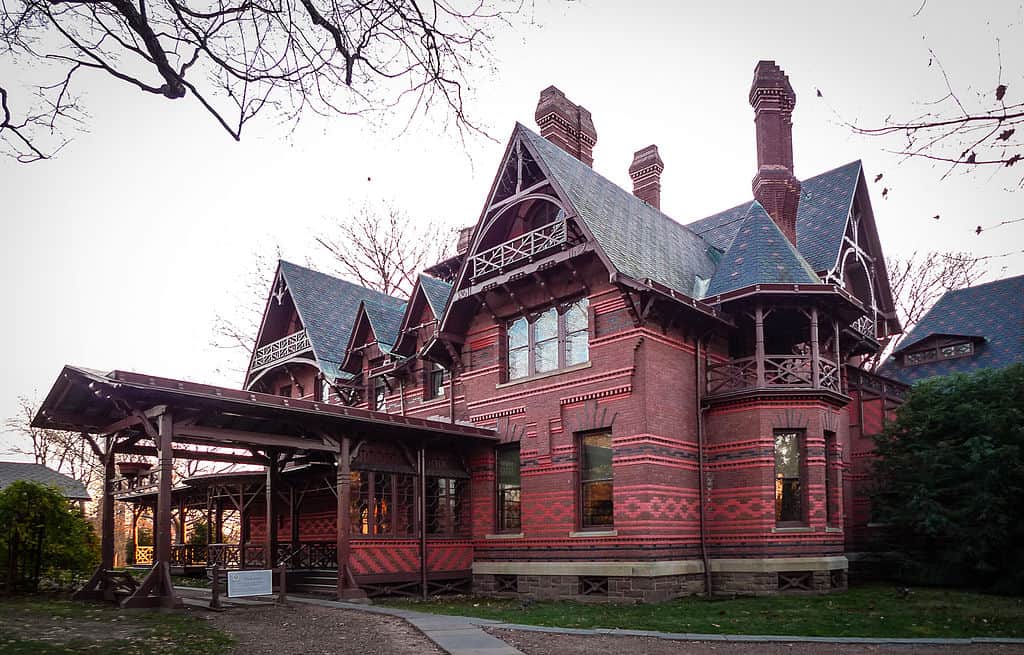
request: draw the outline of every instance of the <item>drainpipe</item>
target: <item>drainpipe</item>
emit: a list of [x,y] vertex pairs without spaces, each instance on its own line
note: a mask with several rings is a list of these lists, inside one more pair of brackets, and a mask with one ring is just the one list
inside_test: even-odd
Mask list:
[[699,544],[704,573],[705,595],[709,597],[712,595],[712,578],[710,560],[707,544],[706,519],[706,508],[704,420],[703,395],[702,391],[703,385],[701,361],[701,342],[706,340],[711,332],[707,331],[695,340],[695,399],[697,415],[698,463],[699,485]]

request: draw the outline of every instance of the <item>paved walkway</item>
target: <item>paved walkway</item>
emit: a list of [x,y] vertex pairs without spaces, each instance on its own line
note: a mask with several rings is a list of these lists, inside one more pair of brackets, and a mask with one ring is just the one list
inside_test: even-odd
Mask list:
[[[555,634],[647,637],[678,641],[722,642],[768,642],[897,645],[927,645],[1024,644],[1024,639],[1002,638],[888,638],[755,635],[735,635],[661,632],[657,631],[616,629],[577,629],[506,623],[482,618],[443,615],[355,603],[342,602],[301,596],[289,595],[288,601],[399,617],[410,623],[450,655],[524,655],[522,652],[484,631],[483,627]],[[238,604],[267,603],[234,598],[229,602]],[[192,592],[204,592],[207,597],[210,590],[195,588],[178,588]]]

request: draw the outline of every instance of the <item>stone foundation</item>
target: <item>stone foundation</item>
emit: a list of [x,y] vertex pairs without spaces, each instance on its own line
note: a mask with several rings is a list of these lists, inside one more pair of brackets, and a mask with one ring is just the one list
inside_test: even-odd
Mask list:
[[[478,562],[474,564],[473,589],[476,594],[494,597],[552,600],[564,599],[588,602],[652,603],[704,593],[703,567],[699,561],[661,562]],[[845,557],[809,557],[799,558],[713,560],[712,565],[712,586],[714,595],[764,595],[798,593],[823,593],[846,590],[848,577]]]

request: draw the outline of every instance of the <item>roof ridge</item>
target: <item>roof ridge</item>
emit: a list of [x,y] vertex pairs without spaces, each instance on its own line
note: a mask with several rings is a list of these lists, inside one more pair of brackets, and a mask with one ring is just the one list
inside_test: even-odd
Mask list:
[[362,285],[333,274],[325,273],[319,270],[292,262],[281,258],[278,264],[284,264],[307,271],[345,284],[387,298],[404,301],[402,298],[384,293],[376,289]]

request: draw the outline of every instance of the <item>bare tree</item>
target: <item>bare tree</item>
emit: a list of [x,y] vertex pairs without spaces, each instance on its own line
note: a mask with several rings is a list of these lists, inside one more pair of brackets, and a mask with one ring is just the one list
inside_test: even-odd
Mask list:
[[22,161],[47,157],[51,153],[36,141],[81,119],[76,97],[79,90],[103,76],[146,94],[170,100],[193,98],[232,138],[240,140],[245,124],[267,108],[294,122],[305,110],[324,115],[363,115],[405,107],[411,116],[438,106],[460,131],[481,131],[465,112],[465,94],[470,71],[488,65],[493,31],[524,9],[523,0],[436,0],[428,4],[409,0],[89,0],[0,0],[0,52],[23,70],[30,69],[50,79],[35,81],[25,95],[36,100],[23,119],[11,119],[5,88],[0,136]]
[[[397,296],[409,296],[418,274],[426,267],[447,257],[454,242],[456,232],[437,221],[416,223],[403,211],[388,201],[365,203],[350,214],[335,219],[322,234],[313,236],[314,241],[320,245],[327,257],[321,269],[370,289]],[[227,306],[232,307],[232,313],[218,312],[215,317],[211,344],[229,354],[226,370],[240,375],[244,372],[257,337],[268,291],[280,252],[272,259],[257,254],[253,271]]]
[[387,202],[377,205],[365,204],[352,214],[335,220],[328,230],[328,234],[315,237],[316,241],[330,253],[332,263],[340,277],[356,281],[362,286],[390,295],[409,295],[416,281],[416,277],[423,268],[444,258],[450,250],[454,236],[453,232],[434,222],[421,225],[413,223],[405,212]]
[[99,461],[84,438],[79,433],[33,427],[31,423],[39,405],[24,396],[18,398],[18,414],[6,419],[5,426],[10,432],[21,438],[10,448],[14,453],[32,457],[35,463],[44,465],[83,482],[92,494],[102,479],[103,472]]
[[964,252],[932,252],[922,253],[914,251],[909,257],[894,256],[885,258],[897,315],[903,327],[903,334],[887,343],[881,352],[863,361],[862,366],[870,370],[876,369],[932,307],[946,292],[971,286],[985,275],[984,258],[978,258]]

